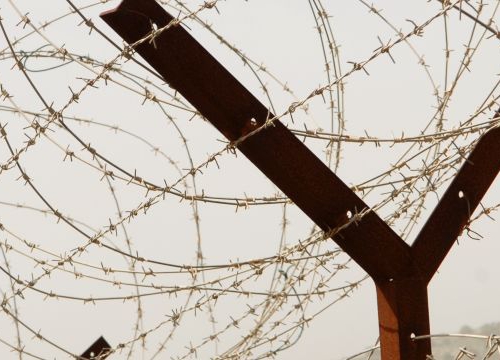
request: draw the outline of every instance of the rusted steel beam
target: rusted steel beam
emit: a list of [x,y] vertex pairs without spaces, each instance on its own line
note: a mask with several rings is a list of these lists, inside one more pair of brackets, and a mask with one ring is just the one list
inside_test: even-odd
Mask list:
[[430,334],[427,292],[427,285],[459,235],[466,225],[478,204],[500,171],[500,128],[494,128],[483,135],[470,154],[412,245],[412,254],[414,275],[400,280],[392,279],[385,281],[376,280],[382,360],[424,360],[431,352],[430,338],[414,342],[410,335]]
[[500,171],[500,127],[490,130],[482,136],[470,154],[412,245],[412,254],[414,275],[400,280],[376,281],[382,360],[424,360],[431,352],[430,338],[414,342],[410,335],[430,334],[427,292],[427,285],[459,235],[469,220],[474,210]]
[[427,293],[427,284],[421,277],[416,277],[390,281],[379,282],[376,284],[381,350],[382,359],[387,360],[423,360],[432,353],[430,339],[413,341],[412,336],[426,334],[430,333],[428,304]]
[[412,246],[412,252],[416,263],[422,271],[422,275],[428,283],[437,270],[458,237],[463,230],[480,201],[500,171],[500,127],[491,130],[482,136],[432,213],[429,219],[420,232]]
[[[266,119],[274,115],[263,105],[181,26],[173,26],[156,37],[136,47],[136,51],[164,77],[167,83],[178,91],[208,120],[231,141],[235,141],[265,123]],[[357,196],[317,157],[280,122],[276,121],[274,125],[247,139],[237,148],[274,183],[323,230],[328,231],[348,222],[348,210],[353,214],[369,207]],[[410,248],[390,227],[373,212],[369,212],[355,225],[349,226],[333,240],[374,278],[397,278],[404,277],[410,261]],[[125,0],[115,9],[100,15],[130,45],[152,33],[152,23],[161,29],[174,19],[155,0]],[[382,248],[385,256],[373,256],[380,253]]]
[[[344,228],[333,240],[370,274],[376,283],[382,353],[383,360],[424,360],[431,351],[430,340],[413,342],[410,336],[430,333],[427,293],[427,284],[498,172],[500,168],[500,129],[495,129],[483,136],[411,248],[400,238],[374,212],[370,212],[354,225]],[[135,47],[136,51],[163,76],[167,83],[181,93],[206,118],[231,141],[235,141],[262,125],[273,115],[214,58],[178,24]],[[355,213],[369,207],[358,197],[280,122],[276,121],[273,125],[248,138],[238,146],[239,150],[288,196],[323,230],[328,231],[348,222],[347,212]],[[100,15],[112,28],[131,45],[153,33],[152,24],[161,29],[175,19],[153,0],[124,0],[118,8]],[[448,214],[457,216],[450,221]],[[464,197],[458,196],[462,190]]]

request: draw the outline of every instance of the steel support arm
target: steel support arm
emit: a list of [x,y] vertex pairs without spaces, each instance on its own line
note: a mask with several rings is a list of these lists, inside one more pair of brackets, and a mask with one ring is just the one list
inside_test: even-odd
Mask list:
[[[341,229],[332,239],[374,278],[377,288],[382,354],[383,360],[424,360],[431,351],[430,340],[414,342],[410,335],[429,334],[427,285],[492,182],[500,170],[500,128],[495,128],[484,135],[480,140],[411,247],[404,242],[389,226],[372,211],[368,211],[359,221]],[[182,94],[197,110],[231,141],[235,141],[248,134],[274,116],[236,79],[154,0],[124,0],[117,8],[101,15],[104,20],[144,58],[150,65],[162,75],[167,83]],[[324,231],[329,231],[349,223],[348,211],[353,214],[370,208],[278,120],[272,125],[249,137],[238,145],[238,149]],[[156,31],[166,26],[170,27],[160,33]],[[138,42],[148,36],[147,41]]]
[[[163,76],[167,83],[182,94],[197,110],[231,141],[235,141],[263,124],[272,114],[180,25],[170,27],[152,40],[146,41],[136,47],[136,51]],[[323,230],[328,231],[348,222],[347,212],[356,213],[369,207],[347,187],[337,176],[279,121],[275,121],[273,125],[248,138],[239,145],[238,149],[274,183]],[[402,277],[407,271],[410,258],[410,247],[398,237],[390,227],[373,212],[369,212],[354,226],[349,226],[334,238],[337,244],[374,278]],[[174,19],[154,0],[125,0],[115,9],[100,16],[131,45],[152,33],[152,23],[158,28],[166,26]],[[373,256],[383,251],[384,256]]]

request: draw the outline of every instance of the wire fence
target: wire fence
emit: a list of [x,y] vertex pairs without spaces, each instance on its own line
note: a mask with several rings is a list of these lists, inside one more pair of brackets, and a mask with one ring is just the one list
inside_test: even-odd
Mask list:
[[[113,346],[105,353],[113,358],[235,359],[292,358],[290,351],[320,316],[327,316],[328,310],[353,296],[368,279],[329,238],[344,227],[354,225],[365,213],[355,213],[343,226],[326,233],[306,220],[283,193],[253,177],[244,187],[236,184],[255,170],[239,165],[238,145],[281,120],[337,173],[351,169],[345,158],[358,149],[390,159],[372,175],[363,175],[350,187],[363,198],[408,242],[427,210],[459,168],[481,134],[499,125],[499,82],[496,68],[486,66],[500,38],[496,23],[500,2],[436,1],[419,4],[419,19],[392,18],[374,5],[361,0],[352,3],[361,22],[378,23],[385,34],[372,34],[379,45],[361,50],[365,55],[354,61],[342,50],[346,35],[336,29],[336,16],[342,15],[342,6],[318,0],[304,0],[303,27],[316,29],[319,71],[322,84],[313,89],[293,88],[290,81],[243,51],[207,19],[223,19],[231,10],[226,2],[159,1],[176,19],[164,28],[152,28],[148,36],[129,47],[116,40],[96,15],[117,5],[118,1],[74,2],[67,0],[45,6],[8,0],[1,5],[0,103],[0,228],[2,313],[0,341],[13,358],[77,358],[90,342],[81,339],[79,333],[106,334]],[[133,52],[143,42],[154,43],[156,37],[173,26],[184,26],[213,41],[231,58],[241,60],[240,70],[261,88],[261,97],[276,116],[237,141],[221,140],[199,113]],[[419,133],[377,136],[369,135],[371,118],[354,119],[349,112],[351,86],[378,76],[382,83],[390,78],[392,65],[413,72],[431,94],[426,120],[418,122]],[[469,336],[484,344],[482,355],[458,348],[454,359],[500,359],[499,336]],[[481,205],[466,227],[466,235],[474,239],[482,237],[473,222],[493,215],[500,206],[499,201]],[[439,35],[445,51],[420,52]],[[347,359],[376,359],[375,347]],[[396,109],[398,100],[385,99],[383,92],[373,95]],[[256,0],[236,5],[240,11],[259,6]],[[453,41],[466,42],[462,48],[454,48]],[[364,130],[350,132],[350,124]]]

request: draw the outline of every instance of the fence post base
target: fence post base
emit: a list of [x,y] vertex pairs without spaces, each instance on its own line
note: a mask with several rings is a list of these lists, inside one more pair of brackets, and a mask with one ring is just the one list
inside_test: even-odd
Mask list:
[[427,290],[427,284],[422,278],[414,278],[392,279],[385,281],[377,281],[376,285],[377,289],[377,294],[381,351],[382,360],[426,360],[428,355],[432,353],[430,339],[426,339],[415,341],[411,337],[419,335],[425,335],[430,333]]

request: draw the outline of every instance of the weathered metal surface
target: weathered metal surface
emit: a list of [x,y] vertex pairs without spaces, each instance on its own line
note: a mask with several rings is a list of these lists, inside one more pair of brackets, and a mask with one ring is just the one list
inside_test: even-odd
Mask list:
[[491,130],[482,137],[469,156],[434,210],[429,219],[420,232],[412,246],[413,258],[422,271],[422,276],[429,282],[459,235],[463,230],[480,201],[500,171],[500,127]]
[[427,283],[417,276],[400,280],[386,281],[377,283],[377,302],[378,308],[381,351],[382,359],[387,360],[425,360],[426,356],[431,354],[431,346],[430,339],[415,341],[412,340],[412,335],[430,334],[428,303],[427,294]]
[[106,350],[111,348],[111,347],[105,339],[101,336],[80,356],[80,360],[91,360],[96,359],[103,360],[107,358]]
[[[383,360],[424,360],[431,351],[430,340],[413,342],[410,336],[430,333],[427,293],[427,285],[480,200],[500,169],[500,129],[494,129],[482,138],[420,233],[413,246],[409,246],[393,232],[391,228],[373,212],[369,212],[360,221],[345,228],[333,240],[371,275],[377,286],[377,293],[382,353]],[[135,47],[136,51],[163,76],[167,83],[178,91],[207,119],[231,141],[237,140],[274,116],[181,26],[176,25]],[[319,226],[326,232],[348,222],[347,212],[355,213],[369,207],[354,193],[278,120],[273,125],[248,138],[238,146],[239,150],[288,196]],[[124,0],[118,8],[100,15],[112,28],[131,45],[153,32],[152,24],[161,29],[175,19],[153,0]],[[458,197],[461,190],[464,196]]]

